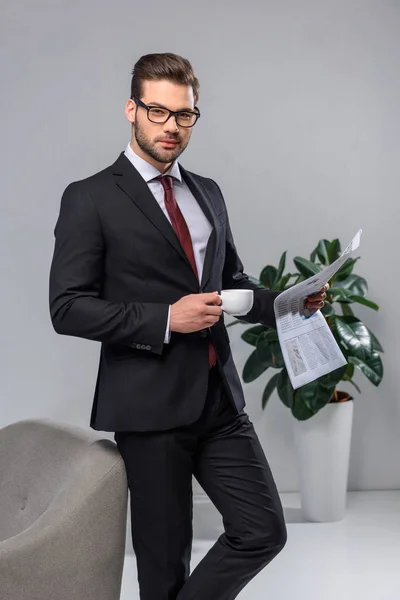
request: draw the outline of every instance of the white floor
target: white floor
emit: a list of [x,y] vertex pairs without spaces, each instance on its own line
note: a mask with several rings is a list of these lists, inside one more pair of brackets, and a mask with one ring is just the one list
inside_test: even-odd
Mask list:
[[[288,531],[288,541],[282,552],[258,575],[251,581],[238,597],[243,600],[400,600],[400,491],[379,492],[349,492],[346,519],[335,523],[314,523],[304,522],[301,516],[299,494],[281,494]],[[129,553],[126,557],[123,578],[121,600],[139,600],[135,556]],[[196,538],[193,546],[192,571],[216,540],[201,540]],[[205,517],[195,512],[195,535],[199,519]],[[216,538],[222,529],[218,521],[215,528]]]

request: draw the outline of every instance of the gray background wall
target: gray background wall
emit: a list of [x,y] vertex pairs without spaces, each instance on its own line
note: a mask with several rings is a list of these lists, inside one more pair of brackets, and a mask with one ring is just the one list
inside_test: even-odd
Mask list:
[[[400,487],[400,397],[398,389],[399,350],[397,241],[400,140],[400,3],[395,1],[351,0],[269,0],[189,2],[57,0],[2,2],[0,19],[1,93],[0,263],[1,267],[0,427],[23,418],[44,416],[88,427],[100,345],[88,341],[59,336],[52,330],[48,309],[48,274],[53,248],[53,233],[62,192],[68,183],[87,176],[113,162],[129,140],[130,130],[122,111],[129,94],[130,70],[138,56],[152,51],[173,51],[189,57],[201,82],[200,106],[203,114],[182,163],[190,169],[217,179],[225,195],[236,242],[247,271],[257,277],[264,264],[275,264],[285,249],[289,256],[307,255],[320,238],[339,237],[345,245],[360,226],[364,230],[357,273],[368,278],[371,298],[382,306],[377,314],[361,307],[358,311],[384,345],[385,380],[377,390],[362,376],[356,377],[363,394],[355,397],[355,415],[349,479],[349,489],[394,489]],[[248,410],[263,442],[280,491],[297,490],[291,415],[274,395],[265,414],[259,406],[265,378],[245,386]],[[240,373],[251,348],[240,340],[241,325],[231,329],[232,347]]]

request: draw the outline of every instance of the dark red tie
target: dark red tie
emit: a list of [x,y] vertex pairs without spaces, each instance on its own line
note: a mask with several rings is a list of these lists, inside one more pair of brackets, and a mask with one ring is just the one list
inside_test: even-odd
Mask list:
[[[156,178],[162,183],[164,190],[164,199],[166,208],[171,220],[174,229],[190,263],[198,280],[199,278],[195,260],[192,242],[189,230],[186,222],[175,199],[173,189],[173,178],[170,176],[160,176]],[[209,366],[210,368],[216,363],[216,353],[214,345],[210,340],[209,349]]]

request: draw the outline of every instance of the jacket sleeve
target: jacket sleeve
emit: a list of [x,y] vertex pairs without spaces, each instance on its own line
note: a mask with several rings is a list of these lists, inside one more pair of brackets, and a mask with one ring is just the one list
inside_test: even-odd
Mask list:
[[168,317],[169,305],[161,303],[129,302],[111,302],[101,298],[102,276],[105,247],[101,222],[89,192],[79,181],[69,185],[64,192],[61,200],[59,216],[54,231],[55,238],[54,253],[50,269],[49,284],[49,300],[51,320],[55,331],[60,334],[80,337],[100,342],[121,344],[137,348],[143,345],[147,350],[157,354],[162,354]]
[[[252,323],[259,323],[271,327],[276,328],[276,320],[274,310],[274,299],[282,292],[261,288],[251,281],[248,276],[244,271],[244,267],[237,252],[232,233],[229,221],[229,217],[227,215],[226,228],[226,245],[225,260],[222,277],[222,289],[254,289],[254,300],[253,307],[247,315],[236,317],[242,320]],[[226,205],[219,187],[213,180],[211,180],[216,187],[221,197],[226,209]]]

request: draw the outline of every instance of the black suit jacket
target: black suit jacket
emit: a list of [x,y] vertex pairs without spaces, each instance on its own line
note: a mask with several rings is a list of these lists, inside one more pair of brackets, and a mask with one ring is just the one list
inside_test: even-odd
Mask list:
[[90,422],[92,429],[108,431],[130,430],[135,431],[162,430],[191,423],[199,418],[205,401],[208,381],[208,349],[210,335],[215,344],[219,366],[227,393],[240,411],[245,404],[241,383],[231,355],[229,340],[222,315],[218,323],[209,329],[187,334],[172,332],[169,345],[164,343],[169,306],[185,295],[234,288],[251,288],[255,290],[253,309],[243,319],[249,322],[275,326],[273,301],[278,292],[260,289],[248,279],[237,253],[231,231],[226,207],[221,191],[214,181],[189,172],[180,165],[182,176],[213,227],[207,247],[201,284],[197,279],[172,227],[144,180],[122,152],[113,165],[87,179],[70,184],[64,192],[55,229],[55,246],[50,272],[49,298],[51,319],[56,332],[102,342],[99,367]]

